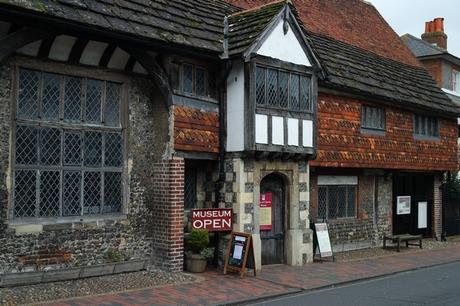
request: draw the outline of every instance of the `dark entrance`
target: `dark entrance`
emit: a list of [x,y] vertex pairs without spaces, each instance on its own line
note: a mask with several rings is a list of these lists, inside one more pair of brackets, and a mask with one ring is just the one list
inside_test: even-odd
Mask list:
[[[432,234],[432,227],[433,195],[434,175],[418,174],[395,174],[393,180],[393,234],[413,234],[411,235],[421,234],[425,237],[430,237]],[[397,214],[397,196],[411,196],[410,214]],[[418,228],[418,202],[427,202],[427,227],[423,229]]]
[[261,181],[260,190],[261,194],[271,193],[272,200],[271,215],[271,219],[272,225],[271,230],[260,230],[261,241],[262,265],[271,264],[281,264],[285,262],[284,255],[284,243],[285,221],[285,191],[283,179],[278,175],[274,174],[270,174]]

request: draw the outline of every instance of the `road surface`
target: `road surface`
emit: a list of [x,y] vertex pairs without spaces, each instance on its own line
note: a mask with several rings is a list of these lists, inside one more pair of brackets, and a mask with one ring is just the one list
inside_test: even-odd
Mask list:
[[390,276],[359,282],[337,287],[314,291],[307,291],[297,294],[254,303],[249,305],[265,305],[269,306],[282,305],[290,306],[301,305],[342,306],[347,305],[351,306],[410,305],[460,305],[460,262],[445,265],[406,272]]

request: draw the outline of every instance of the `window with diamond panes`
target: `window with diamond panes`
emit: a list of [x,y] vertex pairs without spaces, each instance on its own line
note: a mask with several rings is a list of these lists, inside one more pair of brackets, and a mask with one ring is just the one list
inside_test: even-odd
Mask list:
[[312,106],[310,100],[310,78],[299,74],[277,69],[256,66],[255,75],[255,100],[256,104],[262,106],[280,108],[299,111],[310,112],[312,111]]
[[182,79],[181,91],[185,93],[192,94],[199,96],[208,96],[208,85],[210,80],[208,80],[208,72],[206,69],[196,66],[192,64],[185,63],[181,65],[181,81]]
[[352,218],[356,217],[356,185],[348,185],[338,186],[332,185],[330,186],[318,186],[318,219],[322,220],[326,220],[344,218]]
[[24,69],[19,69],[17,112],[15,136],[14,183],[14,199],[13,214],[15,218],[51,218],[111,213],[120,213],[122,209],[123,145],[120,110],[121,100],[121,84],[107,81],[48,73]]
[[187,209],[191,209],[196,207],[197,184],[197,172],[196,168],[192,167],[186,167],[185,170],[184,191],[184,208]]

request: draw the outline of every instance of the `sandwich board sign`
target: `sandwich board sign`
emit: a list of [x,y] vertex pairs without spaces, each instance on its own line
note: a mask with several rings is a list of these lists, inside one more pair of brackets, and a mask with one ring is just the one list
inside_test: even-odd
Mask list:
[[248,267],[253,269],[254,276],[256,276],[256,269],[252,237],[250,234],[238,232],[232,232],[230,240],[228,243],[227,252],[225,258],[224,270],[224,274],[227,274],[227,271],[231,271],[239,273],[241,278],[245,275]]
[[332,260],[334,260],[334,257],[329,235],[327,223],[315,223],[315,232],[319,251],[321,260],[328,257],[332,257]]

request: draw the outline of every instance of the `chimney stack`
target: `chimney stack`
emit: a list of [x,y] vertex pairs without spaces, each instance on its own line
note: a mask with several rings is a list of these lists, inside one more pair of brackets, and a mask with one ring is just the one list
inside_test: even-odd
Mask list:
[[431,44],[435,44],[435,45],[444,49],[447,50],[447,36],[444,32],[444,18],[436,18],[432,21],[425,22],[425,33],[422,34],[421,39]]

